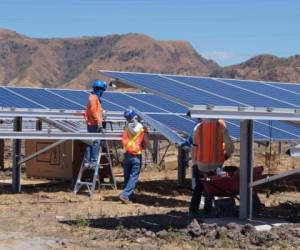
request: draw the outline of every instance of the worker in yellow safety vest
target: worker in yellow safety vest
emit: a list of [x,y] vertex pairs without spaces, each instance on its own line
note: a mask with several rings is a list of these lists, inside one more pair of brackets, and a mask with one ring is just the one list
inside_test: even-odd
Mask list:
[[141,167],[141,158],[142,152],[147,146],[152,152],[152,149],[148,139],[147,131],[139,121],[136,112],[132,110],[124,111],[124,116],[126,119],[126,124],[122,136],[122,142],[125,153],[124,154],[124,159],[122,163],[123,168],[124,172],[124,189],[119,197],[121,201],[127,204],[132,203],[132,196],[137,183]]

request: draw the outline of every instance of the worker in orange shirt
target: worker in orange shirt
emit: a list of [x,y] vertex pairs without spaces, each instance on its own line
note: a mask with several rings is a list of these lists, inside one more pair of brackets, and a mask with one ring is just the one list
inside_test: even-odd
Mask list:
[[[103,118],[103,109],[101,103],[101,97],[104,92],[107,88],[106,82],[98,80],[95,80],[92,84],[93,91],[90,94],[86,108],[85,114],[85,118],[87,125],[87,132],[92,133],[102,132],[103,126],[102,128]],[[100,148],[101,140],[93,140],[93,146],[87,146],[84,157],[84,166],[88,168],[90,167],[92,168],[96,166]]]
[[[204,189],[201,179],[206,176],[215,175],[218,168],[222,168],[224,161],[230,157],[234,150],[234,145],[230,137],[224,120],[212,119],[203,119],[195,126],[192,138],[192,161],[193,165],[192,170],[192,185],[193,193],[189,210],[189,217],[193,220],[196,216]],[[212,203],[211,197],[206,197],[204,212],[210,212]]]

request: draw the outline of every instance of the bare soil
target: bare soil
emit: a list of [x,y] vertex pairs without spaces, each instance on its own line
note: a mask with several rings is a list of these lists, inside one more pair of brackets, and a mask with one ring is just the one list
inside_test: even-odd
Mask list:
[[[41,180],[27,180],[25,176],[21,194],[11,194],[9,185],[1,184],[0,189],[0,250],[5,249],[222,249],[226,248],[233,249],[300,249],[300,192],[299,174],[279,181],[262,186],[259,190],[259,197],[264,207],[255,214],[259,218],[276,218],[283,219],[289,223],[282,226],[277,227],[268,232],[257,232],[251,224],[241,225],[232,222],[225,225],[219,225],[212,223],[200,223],[204,216],[201,210],[198,219],[200,225],[188,226],[187,212],[191,196],[189,170],[187,184],[179,187],[176,180],[177,174],[176,162],[167,161],[165,169],[161,170],[153,165],[149,165],[141,173],[133,204],[126,205],[121,203],[118,198],[122,188],[122,170],[119,166],[114,169],[118,179],[118,190],[104,189],[99,190],[90,198],[84,193],[73,195],[73,184],[66,182],[45,182]],[[0,179],[9,179],[10,171],[6,167],[6,171],[0,171]],[[226,165],[231,165],[237,163],[233,160]],[[264,159],[260,158],[261,163],[264,164]],[[169,159],[175,159],[170,154]]]

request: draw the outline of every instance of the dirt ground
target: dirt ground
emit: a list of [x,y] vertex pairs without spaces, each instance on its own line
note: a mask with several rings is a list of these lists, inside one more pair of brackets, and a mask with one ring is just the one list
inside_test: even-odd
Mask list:
[[[122,170],[119,166],[114,168],[118,181],[118,190],[104,189],[98,190],[91,199],[84,193],[76,195],[72,192],[74,184],[66,182],[54,182],[32,185],[37,181],[24,179],[24,183],[32,183],[28,185],[23,185],[21,194],[10,194],[10,186],[0,184],[0,250],[5,249],[226,249],[238,249],[242,248],[251,249],[300,249],[300,191],[299,174],[271,184],[265,185],[259,188],[259,197],[264,206],[256,214],[257,218],[266,217],[286,220],[288,224],[277,227],[268,232],[257,232],[250,224],[242,225],[231,223],[222,226],[214,224],[205,223],[187,228],[188,221],[187,212],[191,195],[189,170],[186,186],[177,186],[177,173],[176,162],[166,161],[166,168],[162,170],[153,165],[149,165],[141,172],[140,179],[134,198],[134,203],[127,205],[121,203],[118,199],[122,186]],[[284,155],[280,160],[284,171],[298,164],[293,161],[287,160]],[[10,179],[10,169],[3,172],[0,171],[0,179]],[[227,165],[236,164],[235,157],[239,157],[237,152],[235,156]],[[201,210],[198,218],[200,223],[203,214]],[[258,163],[266,164],[261,156]],[[273,167],[277,159],[273,159]],[[169,160],[175,158],[169,155]]]

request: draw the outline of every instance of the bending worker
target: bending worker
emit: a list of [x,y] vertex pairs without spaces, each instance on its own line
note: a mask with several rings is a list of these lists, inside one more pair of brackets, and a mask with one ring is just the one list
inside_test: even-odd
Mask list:
[[[98,80],[95,80],[92,84],[93,91],[90,94],[86,108],[85,114],[85,118],[87,125],[87,131],[90,133],[102,132],[103,114],[104,110],[103,110],[100,99],[103,93],[107,88],[106,82]],[[88,166],[92,168],[96,166],[100,148],[101,140],[93,140],[93,146],[87,146],[84,157],[84,166],[88,168]]]
[[[230,137],[224,120],[210,119],[204,119],[197,124],[194,129],[194,133],[192,139],[192,160],[193,164],[192,171],[192,184],[193,192],[189,210],[189,215],[190,219],[194,219],[198,211],[202,195],[204,188],[201,179],[207,176],[216,174],[216,169],[221,168],[224,162],[230,157],[234,150],[234,145]],[[204,212],[210,212],[212,204],[212,198],[206,197]]]
[[125,125],[122,137],[122,143],[125,151],[124,155],[124,159],[122,164],[124,172],[124,189],[119,197],[121,201],[127,204],[132,203],[131,199],[138,180],[139,175],[141,168],[142,159],[141,158],[142,152],[147,146],[152,152],[152,148],[150,144],[148,139],[147,130],[143,126],[138,120],[137,114],[133,110],[129,110],[124,112],[124,116],[126,119],[126,125]]

